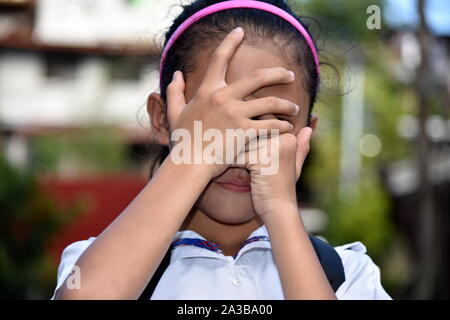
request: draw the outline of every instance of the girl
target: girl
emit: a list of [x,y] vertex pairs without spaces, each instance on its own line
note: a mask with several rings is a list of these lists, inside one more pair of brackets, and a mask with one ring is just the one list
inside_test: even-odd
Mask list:
[[[168,31],[160,66],[161,94],[153,93],[148,96],[147,107],[156,140],[167,148],[156,174],[124,211],[97,237],[69,245],[63,252],[54,299],[134,299],[139,298],[168,251],[170,256],[170,263],[157,284],[152,299],[391,299],[381,285],[379,269],[367,254],[363,243],[355,242],[334,248],[345,272],[345,280],[335,290],[326,275],[299,215],[295,187],[309,149],[309,141],[318,119],[311,114],[319,84],[320,67],[316,48],[306,26],[284,1],[233,0],[229,1],[198,0],[186,6]],[[199,156],[185,147],[180,154],[180,142],[173,138],[182,133],[188,133],[193,146],[197,143],[195,124],[201,124],[203,132],[210,129],[226,138],[213,153],[216,161],[231,157],[235,162],[213,161],[195,161]],[[265,146],[249,147],[252,141],[265,141],[276,148],[270,159],[278,159],[276,174],[262,174],[267,164],[249,159]],[[226,130],[256,129],[258,139],[245,139],[247,144],[235,151],[246,160],[241,163],[226,144],[235,140],[226,136]],[[201,140],[199,149],[204,150],[209,145]],[[181,153],[188,161],[174,161]]]

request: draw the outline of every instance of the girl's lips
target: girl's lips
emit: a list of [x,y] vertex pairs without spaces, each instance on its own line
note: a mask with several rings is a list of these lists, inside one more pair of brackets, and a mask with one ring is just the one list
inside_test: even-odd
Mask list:
[[251,187],[249,183],[248,182],[236,181],[227,181],[225,182],[216,182],[218,185],[224,188],[234,192],[249,192],[251,191]]

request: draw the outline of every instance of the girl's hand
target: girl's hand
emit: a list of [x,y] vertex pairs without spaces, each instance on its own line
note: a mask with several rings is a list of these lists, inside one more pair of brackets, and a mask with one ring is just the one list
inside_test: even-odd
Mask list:
[[[229,33],[213,53],[203,80],[191,101],[187,105],[184,94],[185,84],[181,71],[174,72],[174,78],[167,88],[167,96],[169,125],[172,132],[178,129],[185,129],[189,131],[192,139],[191,146],[194,146],[194,121],[200,120],[202,125],[202,132],[211,129],[220,130],[223,137],[223,154],[216,154],[216,160],[210,165],[211,171],[211,178],[215,177],[222,173],[230,164],[225,164],[227,157],[226,129],[242,129],[246,130],[250,128],[259,129],[279,129],[281,134],[292,130],[292,125],[286,121],[276,119],[256,120],[251,119],[266,114],[283,114],[292,116],[298,114],[299,108],[291,101],[275,97],[267,97],[246,101],[242,99],[261,88],[278,83],[290,83],[293,79],[287,69],[279,67],[259,69],[229,85],[224,81],[228,65],[233,55],[243,38],[244,33],[242,29],[237,28]],[[201,149],[203,153],[206,143],[201,139],[203,145]],[[227,150],[236,154],[242,150]],[[191,151],[191,159],[195,158]]]
[[[302,167],[310,148],[310,140],[313,130],[309,127],[304,127],[298,132],[296,136],[290,133],[285,133],[273,138],[267,138],[267,144],[258,144],[259,148],[254,148],[244,153],[246,161],[245,167],[250,171],[251,181],[251,193],[253,205],[256,212],[263,220],[273,214],[278,214],[283,211],[286,206],[293,206],[298,207],[296,195],[296,183],[300,176]],[[270,165],[262,165],[259,160],[257,163],[249,163],[248,159],[251,159],[251,153],[259,153],[261,148],[264,155],[270,155],[274,160],[271,150],[278,152],[279,166],[275,174],[270,174],[262,175],[261,169]],[[259,159],[259,154],[253,154],[254,159]],[[275,142],[274,149],[270,144]]]

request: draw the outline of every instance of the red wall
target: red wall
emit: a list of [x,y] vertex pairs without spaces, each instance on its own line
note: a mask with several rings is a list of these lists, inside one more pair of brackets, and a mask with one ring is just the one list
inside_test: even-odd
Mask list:
[[63,249],[72,242],[87,239],[92,236],[96,236],[102,232],[128,205],[144,187],[147,181],[140,176],[126,175],[115,175],[115,176],[88,178],[81,178],[73,180],[46,180],[40,182],[41,187],[48,191],[58,204],[64,207],[69,206],[72,201],[80,199],[87,205],[87,210],[81,212],[65,227],[53,238],[49,245],[52,255],[58,263]]

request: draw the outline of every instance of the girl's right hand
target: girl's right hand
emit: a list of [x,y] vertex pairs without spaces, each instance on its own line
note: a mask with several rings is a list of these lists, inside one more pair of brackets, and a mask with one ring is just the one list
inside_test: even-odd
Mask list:
[[[247,129],[254,128],[258,133],[258,129],[267,129],[267,133],[272,129],[278,129],[280,134],[292,131],[293,127],[288,121],[276,119],[253,120],[262,115],[271,114],[283,114],[293,116],[298,114],[299,108],[296,104],[288,100],[272,96],[246,101],[242,100],[260,88],[278,83],[288,83],[294,80],[289,71],[282,67],[278,67],[259,69],[229,85],[225,82],[225,77],[230,60],[243,38],[244,32],[242,28],[236,28],[228,34],[213,53],[204,77],[196,93],[188,104],[186,104],[184,92],[185,84],[181,71],[175,71],[173,81],[167,86],[167,112],[171,133],[178,129],[185,129],[189,131],[191,136],[191,159],[194,159],[194,121],[201,121],[202,127],[202,133],[209,129],[221,130],[223,138],[223,157],[218,157],[214,163],[209,165],[211,169],[211,178],[219,176],[231,163],[224,163],[227,158],[226,129],[244,129],[244,134]],[[241,150],[230,150],[235,155],[239,154]],[[202,141],[202,151],[207,143],[203,142],[203,137],[200,137]]]

